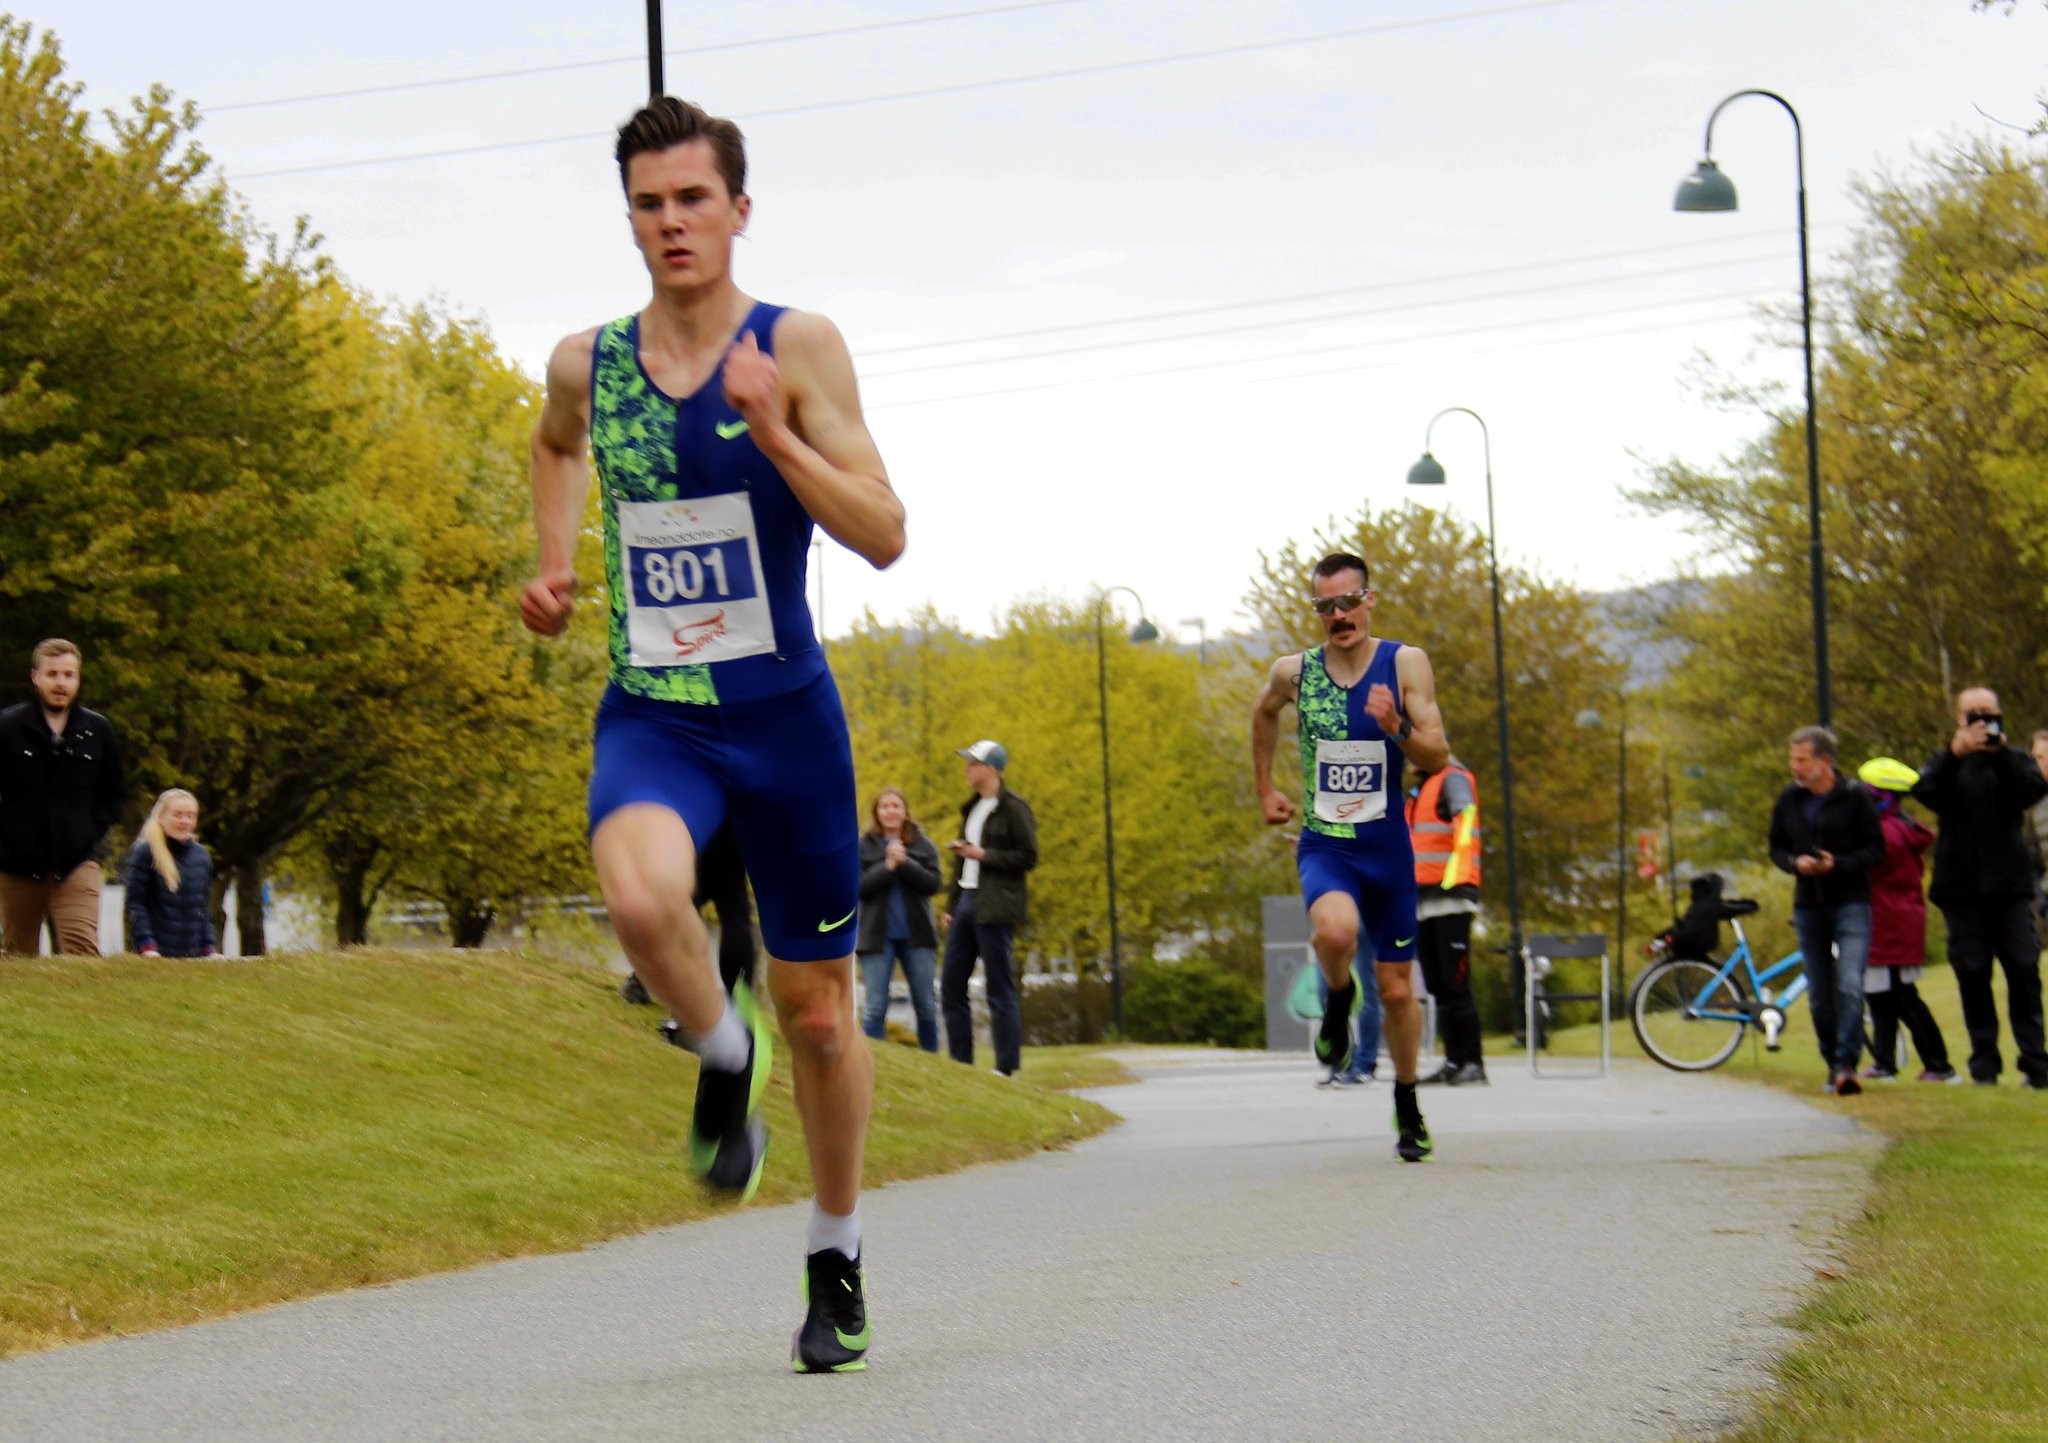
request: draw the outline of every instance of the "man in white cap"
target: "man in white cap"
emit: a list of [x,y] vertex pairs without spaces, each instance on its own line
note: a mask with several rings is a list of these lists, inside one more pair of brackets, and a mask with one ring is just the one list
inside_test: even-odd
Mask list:
[[983,964],[997,1074],[1013,1076],[1020,1066],[1021,1016],[1012,961],[1014,936],[1027,917],[1027,874],[1038,862],[1035,818],[1028,804],[1003,784],[1008,752],[999,742],[985,739],[957,752],[965,761],[965,776],[974,793],[962,804],[962,835],[948,844],[956,863],[943,921],[949,930],[941,976],[941,1002],[950,1055],[958,1062],[974,1064],[973,1023],[967,986],[977,959]]

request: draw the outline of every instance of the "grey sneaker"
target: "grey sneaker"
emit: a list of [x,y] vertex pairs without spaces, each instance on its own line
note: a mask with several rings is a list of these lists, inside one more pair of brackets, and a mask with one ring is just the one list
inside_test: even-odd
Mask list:
[[1489,1080],[1482,1063],[1472,1062],[1460,1066],[1443,1080],[1450,1085],[1489,1085]]

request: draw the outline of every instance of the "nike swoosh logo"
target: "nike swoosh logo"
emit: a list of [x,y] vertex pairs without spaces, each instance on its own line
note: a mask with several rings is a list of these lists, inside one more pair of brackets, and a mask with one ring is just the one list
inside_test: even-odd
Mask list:
[[1398,939],[1395,944],[1396,948],[1403,948],[1412,944],[1415,940],[1414,936],[1404,939]]
[[750,425],[744,420],[731,423],[717,423],[715,427],[716,433],[720,439],[729,440],[734,439],[748,431]]
[[871,1339],[871,1325],[865,1327],[857,1334],[850,1335],[834,1328],[835,1336],[841,1346],[851,1350],[864,1350],[869,1346]]
[[820,922],[817,929],[819,933],[827,933],[844,926],[855,918],[858,910],[858,906],[841,918],[832,922]]

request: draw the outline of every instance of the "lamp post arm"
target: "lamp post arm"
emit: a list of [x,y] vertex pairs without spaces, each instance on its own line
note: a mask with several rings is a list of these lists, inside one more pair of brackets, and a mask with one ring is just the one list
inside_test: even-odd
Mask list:
[[1711,158],[1713,125],[1723,109],[1735,101],[1752,95],[1774,101],[1790,117],[1794,132],[1804,392],[1806,405],[1805,430],[1807,461],[1811,603],[1814,633],[1817,715],[1821,726],[1832,726],[1831,667],[1829,659],[1825,562],[1822,536],[1809,249],[1809,230],[1804,167],[1803,127],[1795,107],[1781,95],[1766,89],[1745,89],[1727,96],[1711,111],[1705,130],[1705,154]]
[[1487,539],[1491,590],[1497,729],[1508,888],[1511,966],[1519,966],[1522,930],[1514,804],[1514,786],[1503,634],[1503,605],[1497,553],[1494,493],[1490,446],[1490,428],[1479,413],[1465,406],[1446,407],[1431,418],[1425,433],[1425,450],[1429,449],[1435,423],[1450,414],[1464,414],[1479,424],[1482,434],[1487,505]]

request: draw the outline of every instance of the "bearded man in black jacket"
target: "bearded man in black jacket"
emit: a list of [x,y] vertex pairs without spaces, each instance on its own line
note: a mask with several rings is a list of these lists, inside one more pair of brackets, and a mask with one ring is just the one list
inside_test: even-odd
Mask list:
[[119,819],[125,799],[125,781],[115,732],[106,717],[77,705],[82,662],[77,645],[54,637],[35,647],[30,676],[37,700],[0,710],[0,954],[36,955],[44,926],[53,929],[58,953],[97,956],[102,856],[108,832]]

